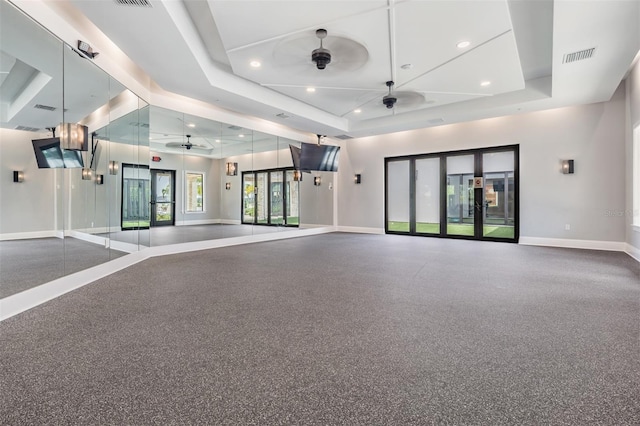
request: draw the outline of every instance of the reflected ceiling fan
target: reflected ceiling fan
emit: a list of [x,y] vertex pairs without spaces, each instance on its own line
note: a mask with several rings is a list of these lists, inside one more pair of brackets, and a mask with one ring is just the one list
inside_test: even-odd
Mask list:
[[176,142],[170,142],[165,145],[168,147],[177,148],[181,147],[186,149],[187,150],[195,149],[198,150],[203,150],[210,151],[212,148],[203,145],[197,144],[193,144],[190,140],[191,135],[186,135],[187,141],[186,143]]

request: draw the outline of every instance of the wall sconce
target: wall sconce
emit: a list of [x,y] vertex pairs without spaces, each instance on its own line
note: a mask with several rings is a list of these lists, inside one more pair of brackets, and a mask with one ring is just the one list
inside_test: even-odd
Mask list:
[[91,180],[92,176],[92,170],[89,168],[82,168],[82,180]]
[[355,184],[361,184],[361,174],[355,174],[354,176],[354,180]]
[[315,176],[314,179],[314,185],[316,186],[320,186],[321,184],[321,177],[319,176]]
[[20,183],[24,181],[24,172],[22,171],[13,171],[13,182],[18,183]]
[[302,177],[302,172],[299,170],[294,170],[293,175],[293,180],[297,182],[298,182],[302,181],[303,175]]
[[226,165],[226,175],[229,176],[236,176],[237,174],[238,163],[236,162],[227,162]]
[[226,182],[225,187],[226,190],[230,190],[231,188],[231,184],[230,182]]
[[573,174],[574,172],[574,160],[562,160],[562,173],[565,174]]
[[97,176],[96,174],[96,184],[98,185],[102,185],[104,182],[104,176],[102,174],[98,174]]
[[62,123],[55,129],[59,133],[60,143],[60,147],[65,150],[88,151],[88,130],[87,126],[75,123]]
[[119,165],[117,161],[109,161],[108,170],[109,170],[109,174],[114,175],[118,175]]

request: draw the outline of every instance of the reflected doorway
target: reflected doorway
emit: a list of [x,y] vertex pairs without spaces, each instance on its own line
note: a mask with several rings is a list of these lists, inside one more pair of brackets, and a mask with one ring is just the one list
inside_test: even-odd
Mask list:
[[148,166],[132,164],[122,164],[122,175],[121,230],[127,230],[148,229],[150,225],[150,209],[151,189],[150,174]]
[[160,226],[173,226],[175,222],[175,170],[163,170],[151,169],[151,176],[151,221],[150,225],[153,227]]

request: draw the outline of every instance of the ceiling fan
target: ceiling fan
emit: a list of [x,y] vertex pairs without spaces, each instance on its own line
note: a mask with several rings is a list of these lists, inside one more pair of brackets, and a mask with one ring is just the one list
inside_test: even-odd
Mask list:
[[328,77],[335,74],[339,75],[345,71],[354,71],[366,64],[369,58],[369,53],[366,47],[359,42],[343,36],[329,33],[326,28],[318,28],[312,33],[308,31],[297,33],[283,39],[275,46],[273,54],[275,66],[286,69],[292,72],[308,72],[312,69],[316,69],[318,76]]

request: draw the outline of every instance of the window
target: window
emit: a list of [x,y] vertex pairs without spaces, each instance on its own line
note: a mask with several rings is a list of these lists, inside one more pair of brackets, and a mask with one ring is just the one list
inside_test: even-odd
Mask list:
[[633,150],[632,154],[633,162],[633,179],[631,187],[632,187],[632,204],[633,208],[632,215],[632,223],[636,228],[640,230],[640,123],[635,128],[633,134]]
[[185,175],[186,191],[185,189],[186,211],[187,213],[204,212],[204,174],[200,172],[186,172]]

